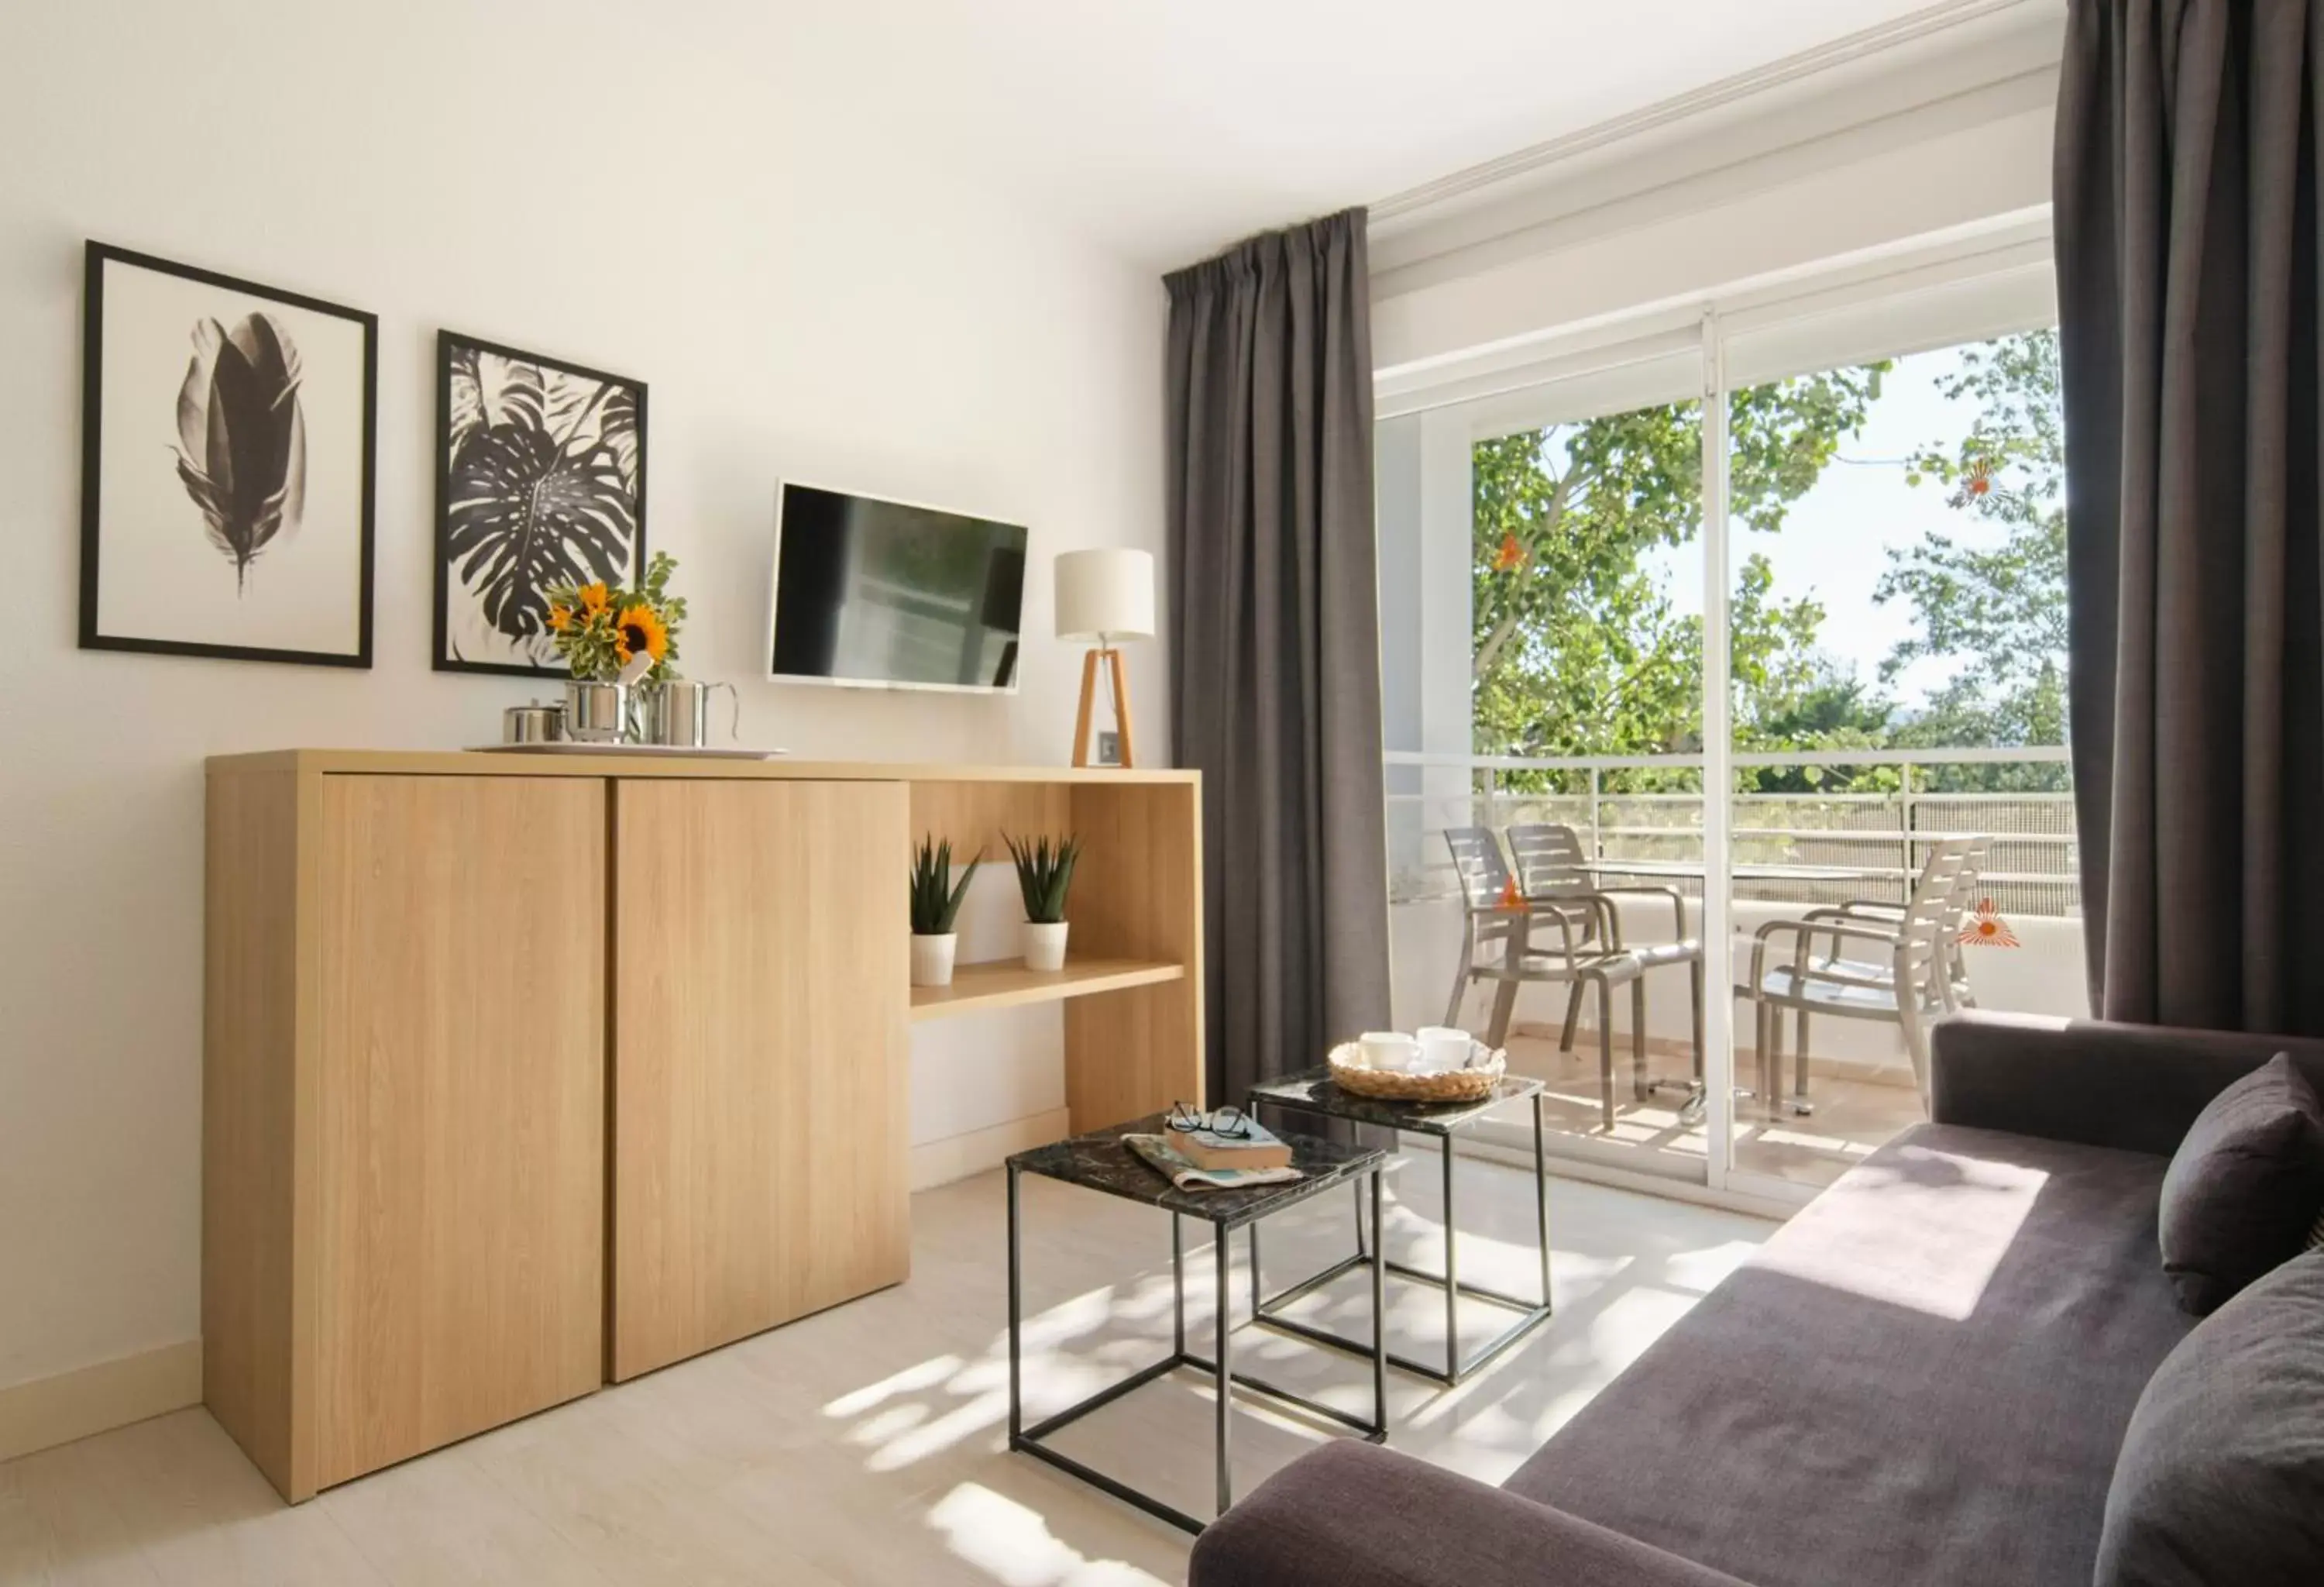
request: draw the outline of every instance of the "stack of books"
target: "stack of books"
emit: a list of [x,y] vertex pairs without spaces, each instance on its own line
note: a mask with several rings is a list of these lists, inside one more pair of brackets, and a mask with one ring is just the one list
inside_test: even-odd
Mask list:
[[1160,1135],[1132,1135],[1123,1138],[1130,1148],[1182,1190],[1231,1189],[1296,1180],[1305,1176],[1291,1165],[1290,1147],[1253,1121],[1231,1135],[1209,1130],[1169,1130]]
[[1185,1158],[1203,1168],[1215,1170],[1247,1170],[1289,1167],[1292,1149],[1257,1121],[1246,1119],[1239,1125],[1237,1133],[1227,1134],[1208,1129],[1171,1131],[1172,1141]]

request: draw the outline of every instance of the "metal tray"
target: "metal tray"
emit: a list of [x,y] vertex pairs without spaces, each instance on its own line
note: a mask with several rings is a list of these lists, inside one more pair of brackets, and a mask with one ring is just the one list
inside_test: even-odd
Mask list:
[[544,743],[505,743],[469,746],[469,752],[565,755],[604,755],[647,758],[673,757],[764,761],[788,753],[785,749],[760,749],[739,747],[689,747],[634,743],[604,743],[567,741]]

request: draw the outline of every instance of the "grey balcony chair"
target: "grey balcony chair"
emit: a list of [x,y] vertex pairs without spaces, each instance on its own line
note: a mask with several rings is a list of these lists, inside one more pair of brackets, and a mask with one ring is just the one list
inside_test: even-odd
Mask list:
[[[1766,923],[1755,934],[1748,982],[1735,992],[1755,1002],[1759,1093],[1771,1118],[1782,1106],[1784,1010],[1897,1024],[1925,1104],[1929,1085],[1929,1026],[1950,1010],[1946,938],[1958,931],[1967,889],[1962,877],[1980,840],[1958,837],[1936,844],[1898,920],[1784,918]],[[1770,963],[1770,944],[1789,936],[1788,962]],[[1812,1112],[1804,1096],[1804,1047],[1794,1111]],[[1855,960],[1840,957],[1842,943],[1871,950]],[[1812,944],[1819,939],[1831,943],[1831,951],[1818,956]]]
[[1479,980],[1496,982],[1495,1001],[1485,1040],[1497,1048],[1506,1042],[1518,986],[1527,981],[1572,984],[1563,1048],[1570,1051],[1583,988],[1597,988],[1602,1122],[1610,1130],[1615,1124],[1612,989],[1626,984],[1632,988],[1633,1093],[1642,1100],[1647,1093],[1644,974],[1650,966],[1680,962],[1681,945],[1655,945],[1640,950],[1618,946],[1618,921],[1610,901],[1592,894],[1563,896],[1505,909],[1500,901],[1513,880],[1494,835],[1485,827],[1448,828],[1444,834],[1462,882],[1464,906],[1463,946],[1447,1011],[1447,1023],[1456,1025],[1469,985]]
[[[1529,903],[1572,909],[1585,900],[1597,912],[1610,946],[1643,954],[1646,969],[1683,964],[1691,966],[1692,1046],[1692,1063],[1689,1108],[1700,1106],[1704,1083],[1703,955],[1700,938],[1688,935],[1685,899],[1675,888],[1647,886],[1601,886],[1589,867],[1589,856],[1576,829],[1562,824],[1513,824],[1505,834],[1515,863],[1519,890]],[[1673,934],[1668,942],[1650,945],[1624,944],[1618,901],[1625,898],[1666,900],[1673,912]],[[1560,1048],[1572,1051],[1584,989],[1577,983],[1571,994]],[[1643,986],[1633,992],[1634,1010],[1644,1003]],[[1665,1082],[1649,1081],[1648,1089],[1658,1089]]]
[[[1977,898],[1994,839],[1981,835],[1966,838],[1968,847],[1938,932],[1940,971],[1935,985],[1944,1012],[1975,1007],[1959,939],[1968,914]],[[1795,964],[1812,965],[1829,979],[1877,986],[1889,984],[1894,974],[1892,960],[1845,955],[1837,937],[1820,958],[1814,953],[1815,932],[1805,932],[1796,937]],[[1808,923],[1857,920],[1893,933],[1900,927],[1908,905],[1862,900],[1809,910],[1799,918]],[[1795,1038],[1793,1045],[1793,1109],[1803,1117],[1813,1112],[1809,1097],[1811,1011],[1803,1007],[1796,1011]],[[1938,859],[1941,845],[1932,849],[1915,886],[1925,881]]]
[[[1973,837],[1969,861],[1964,869],[1955,901],[1957,906],[1943,944],[1946,964],[1946,1000],[1949,1010],[1973,1009],[1977,1006],[1960,946],[1960,931],[1975,900],[1994,840],[1989,835]],[[1860,919],[1893,927],[1904,916],[1906,905],[1898,901],[1860,899],[1809,910],[1801,918],[1809,921]],[[1799,1047],[1803,1059],[1806,1042],[1805,1017],[1803,1013]],[[1930,861],[1924,861],[1922,876],[1925,877]]]

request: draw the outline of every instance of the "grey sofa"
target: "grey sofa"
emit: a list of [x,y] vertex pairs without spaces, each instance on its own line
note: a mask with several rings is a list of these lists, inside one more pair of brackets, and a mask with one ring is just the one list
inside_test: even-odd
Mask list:
[[2324,1042],[1969,1014],[1940,1026],[1933,1045],[1933,1119],[1881,1149],[1803,1210],[1497,1489],[1360,1442],[1327,1444],[1269,1479],[1200,1537],[1190,1565],[1192,1587],[1837,1587],[2089,1582],[2114,1462],[2140,1389],[2195,1321],[2178,1310],[2156,1250],[2156,1205],[2168,1157],[2206,1102],[2282,1049],[2324,1087]]

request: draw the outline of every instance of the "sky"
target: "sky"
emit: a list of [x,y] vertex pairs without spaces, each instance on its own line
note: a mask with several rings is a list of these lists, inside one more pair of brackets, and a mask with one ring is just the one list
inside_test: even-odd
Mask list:
[[[1957,352],[1942,349],[1899,359],[1887,375],[1860,434],[1843,438],[1839,455],[1811,491],[1791,505],[1780,532],[1738,534],[1730,550],[1730,566],[1737,568],[1753,552],[1766,555],[1775,572],[1775,595],[1788,601],[1812,593],[1825,607],[1821,648],[1866,682],[1877,686],[1879,663],[1914,627],[1911,605],[1901,599],[1880,606],[1872,595],[1889,562],[1886,550],[1923,542],[1932,533],[1952,533],[1969,542],[1999,543],[2005,532],[1946,505],[1946,492],[1933,481],[1909,486],[1901,459],[1932,442],[1950,447],[1969,431],[1976,414],[1974,400],[1947,401],[1938,383],[1960,366]],[[1700,540],[1687,546],[1658,549],[1646,560],[1679,610],[1693,615],[1702,612],[1702,547]],[[1932,659],[1914,663],[1886,689],[1909,708],[1948,678],[1958,664]]]

